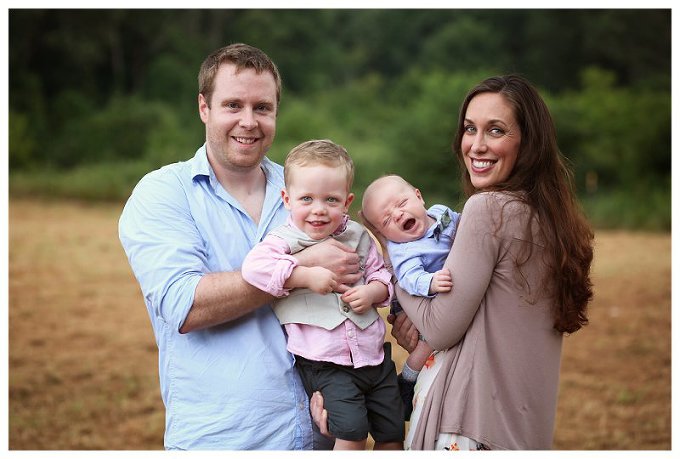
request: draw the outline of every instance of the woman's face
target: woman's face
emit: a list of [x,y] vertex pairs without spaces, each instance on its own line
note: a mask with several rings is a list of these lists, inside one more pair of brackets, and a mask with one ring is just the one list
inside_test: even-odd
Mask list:
[[461,143],[461,149],[466,167],[469,173],[472,185],[479,190],[488,189],[504,181],[510,176],[517,158],[521,142],[521,134],[512,107],[501,94],[488,92],[475,95],[467,107],[464,123],[464,133]]

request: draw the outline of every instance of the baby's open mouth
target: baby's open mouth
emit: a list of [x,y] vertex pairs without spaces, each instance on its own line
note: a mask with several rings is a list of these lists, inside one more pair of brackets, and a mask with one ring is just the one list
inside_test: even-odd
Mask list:
[[409,231],[415,224],[415,219],[413,218],[408,218],[410,219],[406,220],[403,226],[403,228],[405,231]]

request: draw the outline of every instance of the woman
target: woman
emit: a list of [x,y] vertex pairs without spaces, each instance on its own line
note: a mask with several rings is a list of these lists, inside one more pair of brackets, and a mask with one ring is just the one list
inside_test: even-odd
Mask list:
[[572,176],[557,146],[555,128],[549,110],[536,90],[523,78],[515,75],[488,78],[470,91],[462,105],[453,148],[461,164],[464,189],[468,197],[453,246],[445,265],[452,273],[453,291],[428,298],[411,296],[399,288],[397,297],[410,319],[389,317],[394,322],[393,335],[409,350],[415,347],[409,329],[414,325],[436,351],[418,379],[406,449],[551,449],[557,398],[562,337],[587,325],[586,307],[593,295],[589,274],[592,257],[593,232],[580,211],[572,187]]

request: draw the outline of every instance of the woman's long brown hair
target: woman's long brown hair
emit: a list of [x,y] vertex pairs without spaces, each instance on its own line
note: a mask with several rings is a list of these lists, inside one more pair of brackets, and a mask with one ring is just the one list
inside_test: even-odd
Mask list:
[[[538,220],[545,242],[545,260],[548,266],[545,279],[552,288],[554,299],[554,328],[560,333],[573,333],[588,323],[586,309],[593,295],[590,268],[593,256],[593,232],[577,201],[573,185],[573,175],[557,145],[556,129],[551,115],[545,103],[535,88],[523,77],[516,75],[490,77],[471,89],[461,107],[453,149],[460,163],[464,190],[468,197],[479,191],[474,188],[465,164],[461,144],[464,133],[465,117],[469,103],[478,93],[499,93],[512,105],[521,133],[521,143],[516,162],[508,179],[494,186],[492,190],[514,192],[518,199],[527,203]],[[531,238],[531,218],[525,233]]]

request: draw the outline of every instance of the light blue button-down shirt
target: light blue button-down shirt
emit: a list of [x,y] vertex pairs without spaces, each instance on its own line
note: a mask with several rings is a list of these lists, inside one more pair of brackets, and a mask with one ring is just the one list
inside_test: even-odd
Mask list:
[[222,188],[210,166],[203,145],[191,160],[166,166],[147,175],[139,182],[125,206],[119,222],[120,239],[142,291],[159,351],[159,366],[161,393],[166,409],[165,448],[170,449],[278,449],[312,449],[312,431],[308,401],[291,355],[286,350],[285,334],[270,306],[264,306],[233,322],[181,335],[179,331],[192,305],[196,286],[205,273],[239,270],[246,254],[271,229],[284,223],[288,214],[279,198],[283,183],[283,168],[265,158],[262,165],[267,177],[266,195],[259,226],[252,220],[237,201]]
[[[432,278],[435,272],[443,268],[444,263],[449,254],[460,217],[459,213],[454,212],[446,206],[437,204],[430,207],[427,212],[429,216],[435,219],[435,223],[429,227],[423,237],[414,241],[402,243],[387,241],[387,247],[390,259],[392,263],[395,275],[400,286],[412,295],[425,296],[430,296],[429,289]],[[452,220],[437,238],[434,233],[441,220],[445,212]]]

